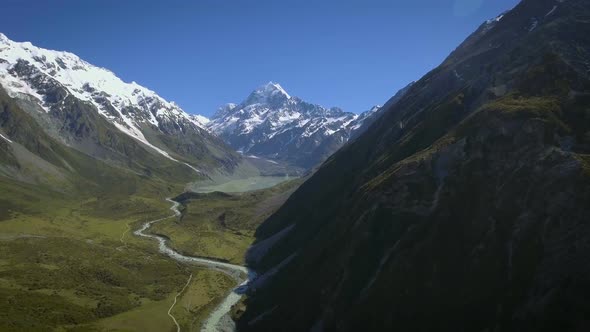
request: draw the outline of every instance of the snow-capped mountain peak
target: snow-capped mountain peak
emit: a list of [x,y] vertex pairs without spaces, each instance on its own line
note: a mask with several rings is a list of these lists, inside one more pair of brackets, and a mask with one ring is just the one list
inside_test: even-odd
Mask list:
[[291,97],[282,87],[279,83],[275,83],[271,81],[264,85],[263,90],[265,93],[273,95],[278,93],[283,95],[288,99],[292,98]]
[[171,158],[166,152],[150,143],[142,133],[142,127],[150,125],[157,130],[166,133],[185,132],[189,130],[203,130],[207,119],[189,115],[173,102],[168,101],[158,95],[153,91],[134,82],[126,83],[109,70],[92,65],[69,52],[49,50],[37,47],[28,42],[14,42],[0,32],[0,82],[12,98],[24,95],[32,96],[43,110],[50,112],[54,107],[58,107],[70,95],[95,106],[99,113],[113,123],[118,129],[152,148],[167,157]]
[[375,112],[379,108],[374,108],[360,115],[344,111],[336,107],[328,108],[306,102],[296,97],[292,97],[278,83],[270,82],[257,88],[242,102],[238,104],[227,104],[218,110],[207,126],[213,132],[218,134],[237,150],[249,154],[259,155],[266,158],[284,160],[303,167],[309,167],[318,163],[347,141],[352,131],[359,127],[364,119]]
[[291,99],[291,96],[282,88],[280,84],[272,82],[268,82],[268,83],[261,86],[252,92],[245,102],[245,103],[250,104],[279,104]]

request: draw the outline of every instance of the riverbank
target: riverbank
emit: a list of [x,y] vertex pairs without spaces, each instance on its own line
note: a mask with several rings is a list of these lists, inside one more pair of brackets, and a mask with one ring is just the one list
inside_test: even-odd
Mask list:
[[[237,293],[236,289],[244,290],[250,280],[254,279],[256,274],[243,266],[197,257],[190,256],[181,254],[168,245],[168,239],[163,236],[149,233],[151,226],[157,223],[171,219],[180,217],[181,213],[179,210],[180,203],[169,198],[165,199],[173,205],[169,209],[174,213],[169,216],[145,222],[141,227],[133,233],[138,236],[155,240],[158,242],[158,250],[163,254],[181,263],[195,264],[210,269],[222,272],[232,277],[237,282],[238,286],[229,293],[219,306],[215,308],[203,325],[202,331],[210,332],[217,331],[230,331],[236,328],[234,324],[229,316],[232,306],[240,300],[241,295]],[[174,317],[168,312],[169,316],[173,319],[175,324],[180,332],[180,327]]]

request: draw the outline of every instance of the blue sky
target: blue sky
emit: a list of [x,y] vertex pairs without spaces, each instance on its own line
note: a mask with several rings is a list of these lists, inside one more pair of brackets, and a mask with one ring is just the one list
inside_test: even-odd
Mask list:
[[135,81],[155,91],[168,100],[174,100],[188,112],[210,115],[222,104],[241,101],[256,87],[269,81],[279,82],[289,93],[307,101],[327,106],[336,106],[357,113],[384,102],[399,89],[436,67],[450,52],[485,20],[515,6],[519,0],[287,0],[283,1],[217,0],[184,1],[178,0],[155,1],[73,0],[35,1],[3,0],[0,4],[0,12],[5,13],[0,23],[0,31],[15,41],[30,41],[37,46],[73,52],[89,62],[110,69],[125,81]]

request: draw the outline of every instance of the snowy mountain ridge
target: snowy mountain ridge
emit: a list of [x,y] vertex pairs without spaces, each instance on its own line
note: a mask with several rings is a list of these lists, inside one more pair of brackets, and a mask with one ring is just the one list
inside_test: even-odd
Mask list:
[[361,114],[346,112],[336,107],[328,108],[315,104],[308,103],[297,97],[292,96],[279,84],[271,81],[257,88],[242,102],[238,104],[231,103],[220,107],[206,126],[213,132],[220,136],[235,149],[243,153],[263,156],[267,158],[295,162],[298,166],[309,167],[318,163],[347,141],[353,131],[361,127],[363,121],[380,108],[376,106]]
[[165,133],[183,132],[187,130],[205,130],[206,117],[189,115],[176,104],[165,100],[153,91],[134,82],[126,83],[109,70],[95,66],[81,59],[73,53],[49,50],[37,47],[28,42],[14,42],[0,32],[0,82],[11,97],[27,95],[33,97],[39,106],[47,112],[70,95],[95,106],[99,113],[113,123],[121,131],[147,145],[166,157],[171,158],[168,153],[150,143],[142,132],[143,126],[150,125]]
[[[270,82],[259,87],[250,93],[244,101],[238,104],[228,104],[220,108],[211,120],[201,115],[189,114],[176,104],[166,100],[153,91],[135,82],[126,83],[109,70],[92,65],[71,52],[49,50],[35,46],[29,42],[15,42],[0,33],[0,84],[12,98],[25,100],[35,106],[41,114],[45,114],[50,118],[68,108],[68,100],[73,98],[89,106],[119,130],[168,159],[178,161],[188,154],[198,159],[204,152],[191,144],[224,144],[209,134],[214,133],[236,150],[245,154],[284,161],[305,168],[317,165],[349,140],[353,132],[363,129],[362,123],[380,108],[376,107],[359,115],[336,107],[328,108],[307,102],[291,95],[278,83]],[[218,149],[211,149],[210,153],[215,154]]]

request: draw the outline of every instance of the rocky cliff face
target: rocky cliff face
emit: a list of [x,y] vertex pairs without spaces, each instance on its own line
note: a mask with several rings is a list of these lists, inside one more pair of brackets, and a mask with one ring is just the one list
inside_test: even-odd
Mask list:
[[249,263],[262,274],[246,302],[246,312],[238,312],[240,330],[324,331],[392,330],[433,331],[582,331],[589,328],[590,269],[586,263],[590,257],[590,157],[590,37],[590,2],[586,0],[523,0],[516,8],[482,25],[437,68],[415,83],[395,105],[386,108],[380,121],[373,123],[368,131],[333,155],[257,232],[258,242],[249,253]]

